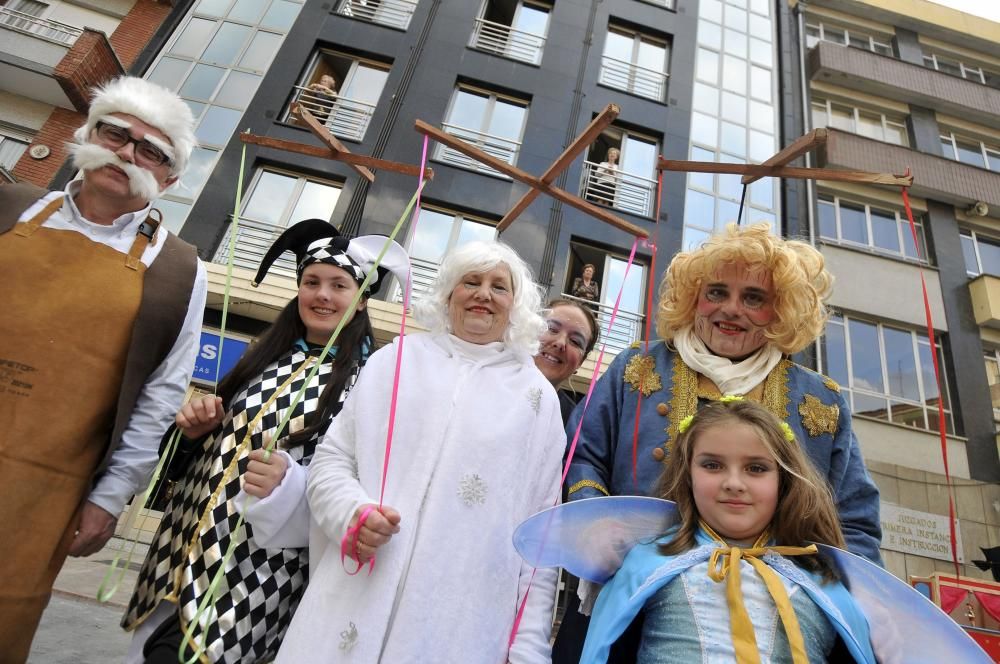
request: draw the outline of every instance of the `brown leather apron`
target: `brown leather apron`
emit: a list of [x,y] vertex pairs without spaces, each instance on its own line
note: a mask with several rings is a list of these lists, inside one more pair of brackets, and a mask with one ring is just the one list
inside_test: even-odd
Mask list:
[[64,203],[58,197],[33,218],[0,236],[0,407],[0,535],[4,540],[0,562],[0,662],[23,662],[56,578],[74,537],[80,505],[91,487],[91,479],[108,443],[132,331],[140,303],[145,267],[139,260],[150,239],[139,233],[127,255],[76,232],[40,226]]

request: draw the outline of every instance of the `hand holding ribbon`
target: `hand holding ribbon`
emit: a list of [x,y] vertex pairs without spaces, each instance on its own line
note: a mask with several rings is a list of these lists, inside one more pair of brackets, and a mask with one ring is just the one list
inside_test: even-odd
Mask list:
[[362,566],[375,557],[376,549],[388,543],[393,535],[399,532],[400,515],[395,509],[384,505],[380,508],[373,504],[366,504],[357,509],[341,544],[342,557],[349,556]]

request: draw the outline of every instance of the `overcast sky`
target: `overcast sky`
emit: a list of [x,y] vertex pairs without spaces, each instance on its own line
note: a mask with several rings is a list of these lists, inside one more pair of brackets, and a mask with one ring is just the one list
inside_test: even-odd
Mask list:
[[993,21],[1000,22],[1000,2],[996,2],[992,0],[930,0],[932,2],[954,8],[967,13],[983,17]]

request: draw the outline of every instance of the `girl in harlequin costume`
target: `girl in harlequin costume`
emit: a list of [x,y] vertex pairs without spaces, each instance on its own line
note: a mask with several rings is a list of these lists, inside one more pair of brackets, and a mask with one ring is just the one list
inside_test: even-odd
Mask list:
[[[188,446],[195,450],[183,476],[176,484],[121,625],[136,632],[126,662],[176,663],[182,639],[221,564],[233,536],[240,542],[226,566],[219,593],[194,631],[195,641],[207,645],[200,662],[253,663],[273,659],[304,591],[308,575],[308,550],[285,541],[283,529],[308,528],[308,514],[284,502],[261,500],[282,477],[303,492],[307,469],[317,444],[340,409],[373,348],[374,338],[365,305],[389,271],[406,279],[408,259],[404,249],[393,242],[357,308],[313,378],[308,376],[374,263],[387,238],[372,235],[348,240],[326,221],[314,219],[297,223],[283,233],[265,255],[255,280],[259,284],[275,260],[286,250],[295,253],[298,293],[219,385],[218,397],[209,395],[186,404],[175,418]],[[297,393],[310,381],[269,455],[264,453]],[[238,531],[233,530],[245,505],[246,525]]]
[[737,398],[725,397],[685,419],[656,491],[659,496],[676,502],[679,523],[654,541],[637,545],[628,553],[620,569],[600,593],[593,612],[581,662],[606,662],[617,639],[641,612],[644,616],[636,663],[663,664],[700,661],[809,663],[825,661],[875,663],[866,619],[832,569],[817,556],[812,541],[844,548],[837,512],[827,486],[800,448],[790,427],[756,404]]

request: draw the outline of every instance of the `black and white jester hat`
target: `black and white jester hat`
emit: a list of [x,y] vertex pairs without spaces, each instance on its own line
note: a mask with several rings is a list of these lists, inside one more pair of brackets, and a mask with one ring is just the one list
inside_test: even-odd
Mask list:
[[[276,259],[287,250],[296,255],[296,281],[301,282],[303,271],[308,265],[319,262],[330,264],[339,267],[352,275],[360,286],[370,272],[388,237],[371,235],[349,239],[341,235],[334,225],[320,219],[309,219],[297,223],[287,228],[270,247],[263,258],[253,282],[254,287],[261,282]],[[379,266],[377,277],[370,282],[365,295],[370,295],[378,291],[388,273],[393,273],[403,284],[408,279],[409,257],[405,250],[397,243],[392,241]]]

